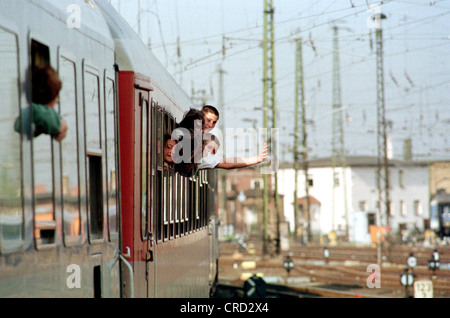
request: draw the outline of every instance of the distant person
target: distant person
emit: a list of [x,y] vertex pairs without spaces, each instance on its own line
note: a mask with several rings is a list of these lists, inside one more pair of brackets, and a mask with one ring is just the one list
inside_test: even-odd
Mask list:
[[[32,70],[32,102],[30,106],[23,110],[21,116],[17,118],[14,124],[14,130],[19,133],[21,132],[25,133],[29,136],[37,137],[41,134],[49,134],[60,143],[66,136],[68,127],[66,121],[55,111],[54,107],[59,98],[59,93],[62,87],[62,84],[56,71],[50,66],[36,68]],[[33,122],[30,122],[31,115]]]

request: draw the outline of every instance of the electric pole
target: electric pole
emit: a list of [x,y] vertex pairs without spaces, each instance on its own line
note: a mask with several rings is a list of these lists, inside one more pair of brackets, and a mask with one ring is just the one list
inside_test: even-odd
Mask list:
[[[333,26],[333,60],[332,103],[332,179],[332,229],[335,230],[336,200],[336,189],[339,185],[343,189],[342,193],[344,213],[346,228],[346,237],[349,237],[347,202],[346,183],[346,166],[344,140],[343,117],[341,91],[340,64],[339,56],[338,33],[338,26]],[[342,182],[339,182],[338,173],[335,171],[337,166],[341,166],[342,178]]]
[[294,197],[293,201],[294,209],[294,237],[297,238],[298,236],[298,180],[299,158],[298,144],[299,130],[299,110],[300,102],[303,106],[304,102],[303,72],[302,44],[302,39],[298,38],[296,41],[296,54],[295,77],[295,100],[294,123],[294,147],[293,151],[294,173]]
[[[274,15],[273,2],[272,0],[264,0],[264,4],[263,53],[263,125],[266,130],[268,127],[268,121],[267,110],[272,109],[272,128],[276,128],[276,116],[275,93],[274,44],[274,26],[273,19]],[[267,240],[269,215],[268,210],[269,205],[268,176],[266,172],[263,176],[264,184],[264,222],[263,253],[267,254]],[[279,220],[278,201],[277,178],[277,174],[275,171],[274,178],[274,184],[275,206],[277,222],[277,252],[279,252]],[[271,149],[272,157],[277,155],[276,149]]]
[[[383,44],[381,20],[387,18],[383,13],[378,13],[374,15],[376,31],[376,64],[377,86],[377,152],[378,156],[377,163],[377,183],[379,199],[377,219],[377,225],[380,226],[384,223],[384,225],[388,225],[389,221],[390,211],[389,184],[388,156],[387,151],[387,139],[386,128],[385,107],[384,84],[383,55]],[[379,229],[377,233],[378,237],[379,252],[378,253],[378,263],[381,264],[381,234]],[[382,217],[385,216],[386,223],[382,222]]]
[[302,44],[302,39],[298,38],[296,41],[296,61],[295,76],[296,80],[295,109],[294,146],[294,176],[295,180],[294,191],[294,207],[295,229],[295,237],[297,237],[298,198],[297,189],[298,184],[297,177],[298,179],[299,159],[298,143],[299,133],[299,106],[301,106],[302,139],[302,167],[304,174],[305,198],[303,201],[303,217],[307,223],[307,238],[309,243],[311,240],[311,223],[309,195],[308,161],[308,155],[307,150],[308,146],[307,141],[306,112],[303,65]]
[[[225,133],[226,128],[225,121],[225,109],[224,96],[223,87],[224,87],[223,83],[223,79],[225,72],[220,65],[218,68],[219,78],[219,98],[218,107],[220,111],[220,118],[221,116],[220,124],[220,128],[222,132],[223,140],[222,144],[223,154],[224,158],[226,158],[226,151],[225,142],[226,138]],[[227,174],[225,170],[221,169],[217,172],[220,178],[221,189],[220,189],[222,201],[221,204],[224,214],[227,210],[227,196],[226,189],[227,189],[226,185],[227,181],[226,176]]]

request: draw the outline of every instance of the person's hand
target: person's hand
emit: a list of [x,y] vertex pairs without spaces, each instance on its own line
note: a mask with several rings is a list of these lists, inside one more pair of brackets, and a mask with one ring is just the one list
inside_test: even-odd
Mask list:
[[60,128],[56,136],[56,140],[59,142],[61,142],[66,136],[68,128],[66,120],[62,119],[61,118]]
[[268,150],[269,146],[266,144],[264,144],[264,146],[262,150],[260,155],[258,156],[258,160],[260,163],[264,161],[268,156]]

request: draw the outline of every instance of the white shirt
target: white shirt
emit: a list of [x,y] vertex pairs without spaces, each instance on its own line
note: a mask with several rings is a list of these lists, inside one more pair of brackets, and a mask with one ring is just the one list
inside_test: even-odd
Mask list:
[[208,156],[202,158],[202,159],[199,165],[198,164],[198,169],[213,169],[220,163],[221,159],[218,155],[214,155],[210,153],[209,152]]

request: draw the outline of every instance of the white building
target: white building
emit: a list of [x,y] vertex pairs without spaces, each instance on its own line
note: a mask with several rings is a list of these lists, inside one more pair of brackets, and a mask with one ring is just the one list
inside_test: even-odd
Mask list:
[[[308,170],[309,188],[309,195],[314,197],[318,202],[311,206],[311,230],[313,235],[324,235],[335,229],[338,234],[344,234],[348,224],[349,228],[350,240],[357,241],[364,241],[370,239],[368,235],[368,225],[375,224],[376,220],[378,200],[377,177],[377,157],[347,157],[344,169],[338,167],[334,169],[334,179],[331,159],[319,159],[310,161]],[[409,161],[389,160],[390,187],[389,191],[391,216],[387,222],[385,217],[381,218],[381,225],[390,226],[393,233],[400,231],[417,229],[423,231],[429,216],[429,170],[427,164]],[[294,209],[293,205],[294,189],[294,173],[293,164],[279,166],[278,175],[279,192],[284,195],[284,213],[290,225],[290,230],[294,231]],[[303,170],[298,170],[297,198],[305,197],[305,179]],[[299,211],[298,219],[300,227],[305,230],[306,223]]]

